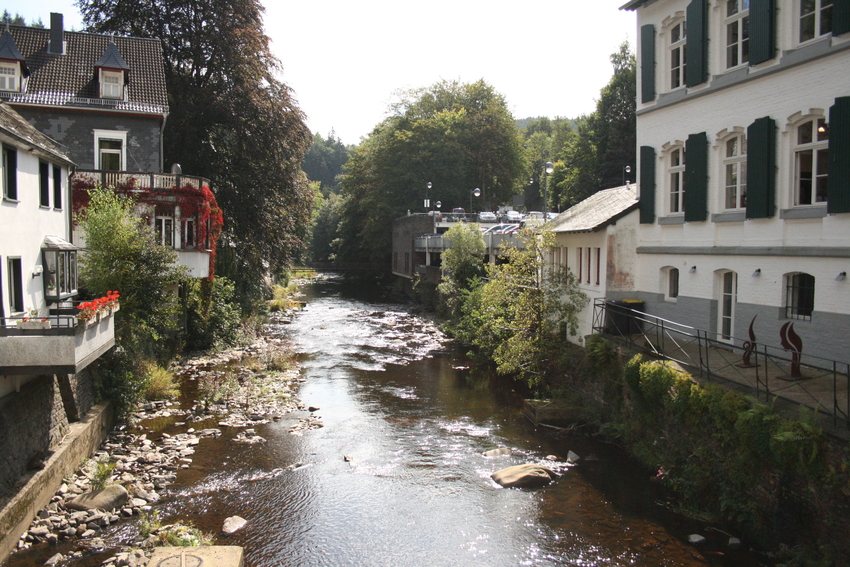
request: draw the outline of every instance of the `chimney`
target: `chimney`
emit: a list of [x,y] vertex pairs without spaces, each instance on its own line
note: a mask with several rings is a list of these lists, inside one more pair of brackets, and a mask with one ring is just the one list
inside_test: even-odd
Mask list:
[[50,13],[50,39],[48,48],[48,52],[54,54],[64,54],[64,33],[63,14],[59,13]]

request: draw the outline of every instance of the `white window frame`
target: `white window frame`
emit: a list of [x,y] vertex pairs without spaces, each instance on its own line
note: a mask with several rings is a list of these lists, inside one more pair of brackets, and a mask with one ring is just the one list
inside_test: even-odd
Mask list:
[[833,0],[799,0],[796,4],[797,10],[795,15],[797,24],[797,39],[799,44],[802,44],[819,39],[824,36],[831,34],[832,30],[833,12]]
[[[793,207],[821,206],[827,203],[828,195],[828,124],[823,116],[809,115],[799,122],[795,124],[792,130],[794,179],[793,194]],[[810,136],[810,141],[805,139],[807,129]],[[823,187],[822,191],[818,190],[819,186]]]
[[[21,257],[7,257],[6,261],[8,289],[9,313],[10,318],[25,312],[25,305],[24,282],[22,259]],[[21,301],[21,305],[15,305],[16,299],[20,296]],[[17,264],[17,269],[14,268]],[[18,273],[16,277],[16,270]]]
[[[804,272],[792,272],[785,275],[785,318],[789,319],[804,320],[811,320],[815,309],[816,278],[812,275]],[[806,286],[807,282],[811,284],[811,287]],[[802,281],[804,277],[809,281]],[[804,292],[808,292],[810,289],[810,294]],[[805,305],[802,304],[805,299]]]
[[154,227],[155,241],[159,244],[172,248],[174,248],[176,231],[175,217],[166,215],[156,215],[154,219]]
[[669,36],[668,47],[669,67],[668,84],[671,91],[684,87],[686,83],[685,76],[686,62],[687,27],[685,18],[680,18],[670,24],[668,30]]
[[686,163],[685,149],[684,144],[677,144],[667,148],[665,157],[666,169],[665,167],[666,177],[667,213],[670,215],[679,215],[684,214],[684,194],[685,190],[684,179]]
[[124,99],[124,76],[123,72],[100,69],[100,98],[120,99]]
[[721,165],[722,169],[722,178],[724,182],[722,209],[726,211],[737,211],[746,209],[747,173],[747,144],[745,135],[742,130],[720,139],[722,155]]
[[20,67],[20,62],[14,62],[4,61],[0,63],[0,91],[15,92],[20,92],[21,90],[22,79]]
[[[17,160],[18,149],[12,145],[0,144],[0,152],[2,152],[2,156],[0,156],[0,184],[2,184],[2,198],[8,201],[19,202],[19,189],[17,181],[17,175],[18,171]],[[15,168],[11,169],[8,158],[12,153],[15,157]],[[14,188],[10,188],[10,180],[14,181]]]
[[121,150],[103,150],[107,153],[116,153],[120,154],[120,167],[119,171],[126,171],[127,134],[127,131],[102,130],[96,129],[93,131],[94,137],[94,157],[95,169],[102,170],[102,165],[100,143],[101,140],[116,140],[121,142]]
[[731,69],[747,64],[749,60],[749,10],[750,0],[727,0],[725,8],[726,18],[724,24],[725,36],[725,57],[724,68]]
[[679,269],[671,266],[662,268],[662,289],[665,302],[676,303],[679,295],[680,275]]

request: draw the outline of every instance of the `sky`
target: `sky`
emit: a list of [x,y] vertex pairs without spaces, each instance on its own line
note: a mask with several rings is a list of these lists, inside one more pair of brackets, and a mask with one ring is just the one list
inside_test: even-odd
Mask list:
[[[384,119],[399,91],[428,87],[442,80],[470,83],[483,79],[504,96],[510,111],[516,119],[541,116],[574,118],[593,111],[601,88],[610,80],[613,70],[609,58],[626,39],[635,50],[635,12],[618,10],[627,0],[526,0],[499,3],[481,0],[432,0],[428,2],[399,2],[395,0],[265,0],[265,33],[270,37],[272,51],[283,65],[282,80],[291,88],[311,130],[327,137],[331,132],[345,144],[356,144]],[[51,12],[63,12],[66,29],[82,30],[82,20],[73,0],[7,0],[1,8],[49,26]]]

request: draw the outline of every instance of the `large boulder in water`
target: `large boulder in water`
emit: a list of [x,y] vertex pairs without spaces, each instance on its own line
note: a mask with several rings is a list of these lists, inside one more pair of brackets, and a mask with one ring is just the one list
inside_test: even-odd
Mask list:
[[508,467],[492,474],[491,479],[501,486],[508,488],[535,488],[548,485],[558,475],[553,471],[536,464],[525,464]]

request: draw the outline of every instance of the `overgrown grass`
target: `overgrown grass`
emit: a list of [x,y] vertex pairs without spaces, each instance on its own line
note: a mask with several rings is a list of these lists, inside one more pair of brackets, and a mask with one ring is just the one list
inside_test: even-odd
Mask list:
[[91,487],[92,491],[98,491],[107,487],[110,483],[112,476],[112,472],[116,466],[116,462],[109,462],[105,460],[96,461],[95,469],[91,474]]
[[139,524],[140,534],[144,539],[152,535],[156,537],[158,546],[193,547],[211,545],[215,542],[215,535],[204,532],[197,528],[190,522],[163,525],[160,520],[158,510],[151,513],[142,513]]
[[145,399],[151,401],[156,400],[175,399],[179,394],[179,389],[174,377],[173,373],[158,365],[150,363],[146,368],[146,374],[143,394]]
[[268,307],[270,312],[286,311],[295,308],[297,305],[293,298],[297,291],[297,286],[293,281],[285,285],[275,285],[272,290],[272,299],[268,301]]

